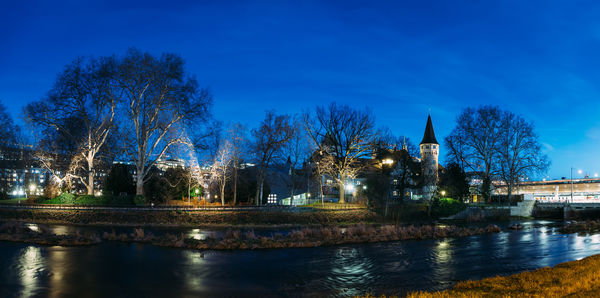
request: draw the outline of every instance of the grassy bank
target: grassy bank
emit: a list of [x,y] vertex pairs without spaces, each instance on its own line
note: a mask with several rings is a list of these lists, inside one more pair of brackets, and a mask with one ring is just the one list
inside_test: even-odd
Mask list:
[[360,223],[380,223],[380,218],[375,214],[366,210],[358,210],[330,211],[326,210],[298,212],[284,211],[216,211],[138,211],[76,210],[39,210],[17,209],[0,209],[0,219],[7,221],[22,221],[40,223],[78,224],[103,225],[156,226],[208,226],[255,225],[259,226],[280,225],[334,225]]
[[464,281],[459,283],[451,289],[439,292],[421,292],[411,293],[407,297],[418,298],[475,297],[564,297],[568,296],[577,297],[597,297],[600,290],[600,276],[597,271],[600,266],[600,255],[595,255],[581,260],[563,263],[552,268],[547,267],[533,271],[516,274],[508,276],[488,278],[478,281]]
[[354,225],[344,228],[334,227],[306,228],[299,230],[293,230],[286,234],[276,233],[271,236],[257,236],[253,230],[247,231],[236,229],[228,230],[223,237],[215,238],[208,237],[202,240],[187,238],[182,234],[163,234],[158,236],[139,228],[134,229],[132,233],[116,233],[113,229],[111,233],[104,232],[101,236],[95,233],[68,235],[55,235],[42,225],[31,227],[26,224],[17,222],[9,222],[0,226],[0,240],[52,245],[87,245],[99,243],[103,241],[116,241],[129,243],[134,242],[169,247],[205,250],[233,250],[287,248],[300,248],[362,243],[366,243],[421,239],[431,239],[453,237],[459,237],[500,232],[500,228],[494,225],[483,228],[463,228],[451,226],[439,227],[429,225],[416,227],[411,225],[403,227],[391,225],[376,226],[367,226],[362,224]]

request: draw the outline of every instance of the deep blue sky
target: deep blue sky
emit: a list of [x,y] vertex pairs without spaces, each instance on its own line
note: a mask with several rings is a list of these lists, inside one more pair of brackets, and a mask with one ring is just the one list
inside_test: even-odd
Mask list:
[[153,53],[173,52],[181,55],[187,62],[187,71],[195,75],[201,85],[210,86],[215,98],[214,117],[226,122],[234,120],[256,127],[267,108],[290,114],[334,101],[361,108],[369,106],[376,116],[378,125],[387,126],[397,135],[407,135],[417,142],[421,140],[429,108],[439,142],[452,130],[456,116],[464,107],[491,104],[513,111],[534,122],[545,150],[552,160],[551,177],[568,176],[571,165],[592,175],[600,170],[598,151],[600,144],[600,17],[600,2],[559,1],[452,1],[271,1],[193,1],[174,3],[167,1],[130,3],[126,1],[107,2],[81,1],[4,1],[0,3],[0,98],[15,118],[19,118],[22,105],[44,96],[63,67],[78,56],[122,54],[131,46]]

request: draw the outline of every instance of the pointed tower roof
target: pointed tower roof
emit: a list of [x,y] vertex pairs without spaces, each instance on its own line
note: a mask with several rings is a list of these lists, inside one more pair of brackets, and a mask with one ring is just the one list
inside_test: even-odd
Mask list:
[[425,131],[424,136],[420,144],[439,144],[436,139],[430,115],[428,115],[428,118]]

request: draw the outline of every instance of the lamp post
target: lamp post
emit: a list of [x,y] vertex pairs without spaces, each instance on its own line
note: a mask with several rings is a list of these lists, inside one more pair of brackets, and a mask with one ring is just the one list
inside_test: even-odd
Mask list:
[[573,173],[572,175],[573,171],[573,167],[571,167],[571,180],[570,178],[571,182],[571,204],[573,201]]

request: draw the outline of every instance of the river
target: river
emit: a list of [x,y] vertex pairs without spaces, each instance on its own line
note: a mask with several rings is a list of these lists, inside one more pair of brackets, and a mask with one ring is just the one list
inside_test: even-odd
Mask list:
[[[600,252],[600,235],[583,236],[559,234],[548,222],[526,221],[524,230],[451,239],[408,241],[312,248],[245,251],[198,251],[159,247],[148,245],[107,242],[99,245],[84,247],[53,247],[7,242],[0,242],[0,297],[29,297],[33,296],[56,297],[145,297],[300,296],[350,296],[368,293],[401,295],[414,290],[439,290],[449,288],[460,280],[485,278],[490,276],[510,274],[583,258]],[[203,237],[214,232],[186,228],[186,235]],[[53,230],[70,229],[57,225]]]

